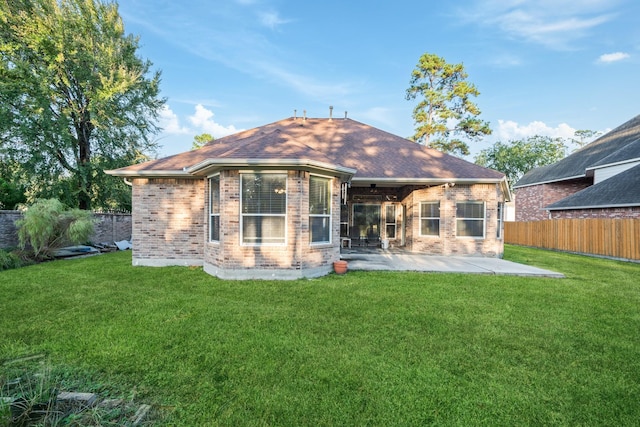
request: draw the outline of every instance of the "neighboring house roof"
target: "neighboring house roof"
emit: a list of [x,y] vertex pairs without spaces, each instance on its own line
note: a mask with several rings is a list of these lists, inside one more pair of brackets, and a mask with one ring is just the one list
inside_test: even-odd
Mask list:
[[275,167],[294,166],[337,171],[353,181],[366,185],[367,181],[396,183],[443,182],[500,182],[505,180],[504,174],[474,164],[416,143],[365,124],[349,119],[296,118],[292,117],[214,140],[199,149],[107,172],[117,176],[200,176],[210,174],[220,169],[229,167],[270,166]]
[[640,164],[627,170],[565,198],[546,207],[546,209],[551,210],[583,209],[640,206]]
[[513,187],[517,188],[546,183],[588,177],[588,171],[600,166],[624,162],[640,158],[640,114],[630,120],[556,163],[532,170],[526,173]]

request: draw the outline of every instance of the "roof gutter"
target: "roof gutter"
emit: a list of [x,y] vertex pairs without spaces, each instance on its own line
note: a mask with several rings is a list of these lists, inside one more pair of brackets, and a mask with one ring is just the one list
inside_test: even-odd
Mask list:
[[506,202],[512,201],[512,194],[505,176],[499,179],[483,178],[485,179],[459,178],[396,178],[354,177],[351,181],[353,186],[368,186],[372,184],[393,186],[391,185],[440,185],[453,183],[456,184],[500,184]]
[[223,169],[236,168],[242,169],[247,168],[294,168],[320,172],[338,176],[345,181],[350,181],[357,170],[342,166],[305,159],[222,159],[210,158],[185,169],[188,174],[199,176],[205,176]]
[[522,185],[514,185],[514,189],[527,187],[544,184],[553,183],[571,180],[575,179],[586,178],[586,174],[582,174],[584,175],[579,175],[549,180],[536,182]]
[[576,206],[554,207],[546,207],[543,209],[550,211],[578,210],[585,209],[599,209],[616,208],[620,208],[633,207],[640,206],[640,203],[627,203],[629,204],[601,205],[594,205]]
[[104,170],[105,173],[112,176],[125,177],[136,178],[134,177],[173,178],[179,177],[184,178],[192,178],[193,176],[184,170],[181,171],[179,170],[123,170],[115,169],[117,170]]

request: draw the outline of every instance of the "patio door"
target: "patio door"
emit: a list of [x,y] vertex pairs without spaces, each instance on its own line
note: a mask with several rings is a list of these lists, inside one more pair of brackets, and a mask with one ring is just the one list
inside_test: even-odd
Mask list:
[[353,229],[358,232],[360,238],[380,238],[381,220],[381,206],[378,204],[353,204]]

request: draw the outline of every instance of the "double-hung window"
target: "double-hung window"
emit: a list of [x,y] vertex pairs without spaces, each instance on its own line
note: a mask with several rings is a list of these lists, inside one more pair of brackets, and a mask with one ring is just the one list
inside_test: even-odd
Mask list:
[[396,206],[392,204],[387,204],[385,211],[385,223],[386,239],[396,239]]
[[241,243],[250,245],[271,244],[284,244],[286,240],[286,217],[287,195],[286,174],[270,173],[242,173],[241,178]]
[[309,182],[309,220],[310,240],[312,244],[317,243],[331,243],[331,179],[311,175]]
[[440,232],[440,204],[437,200],[433,202],[422,202],[420,205],[420,236],[439,236]]
[[456,237],[471,237],[480,238],[484,237],[485,227],[485,206],[484,202],[460,202],[456,204]]
[[502,238],[502,234],[504,219],[504,203],[499,202],[497,206],[497,237],[498,239]]
[[210,236],[209,241],[220,241],[220,175],[209,178],[209,214],[210,218],[209,223]]

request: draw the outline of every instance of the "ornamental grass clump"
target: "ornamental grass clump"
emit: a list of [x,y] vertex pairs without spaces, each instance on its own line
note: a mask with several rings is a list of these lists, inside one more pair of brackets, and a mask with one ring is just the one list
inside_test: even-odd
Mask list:
[[43,199],[37,201],[26,209],[22,219],[15,222],[18,229],[19,245],[23,249],[29,245],[36,259],[50,258],[55,250],[70,244],[79,244],[87,241],[94,231],[94,220],[91,212],[78,209],[71,209],[56,199]]

